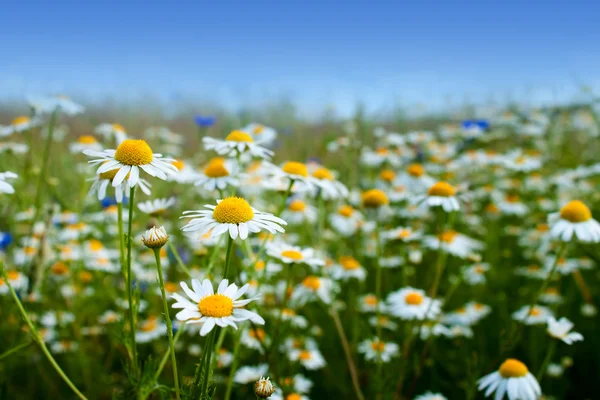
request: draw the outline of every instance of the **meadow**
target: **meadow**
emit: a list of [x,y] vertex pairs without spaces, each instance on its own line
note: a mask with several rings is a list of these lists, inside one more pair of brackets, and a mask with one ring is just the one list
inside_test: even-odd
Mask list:
[[85,107],[66,97],[29,98],[29,107],[9,106],[0,113],[0,337],[0,398],[5,399],[369,399],[595,399],[600,388],[599,290],[600,226],[594,218],[600,209],[599,180],[600,101],[591,96],[587,102],[538,110],[513,104],[482,120],[469,112],[425,118],[377,118],[360,111],[346,121],[326,114],[317,120],[303,121],[285,103],[270,110],[195,116],[190,109],[168,118],[154,108]]

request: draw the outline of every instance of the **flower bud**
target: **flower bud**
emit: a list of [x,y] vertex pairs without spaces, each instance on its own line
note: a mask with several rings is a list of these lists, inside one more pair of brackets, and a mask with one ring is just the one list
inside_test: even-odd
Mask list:
[[169,238],[164,227],[157,228],[153,227],[146,231],[142,236],[142,241],[145,246],[152,249],[160,248],[164,246],[167,242]]
[[267,378],[261,377],[255,384],[255,395],[260,398],[267,398],[271,396],[275,392],[275,388],[274,386],[268,377]]

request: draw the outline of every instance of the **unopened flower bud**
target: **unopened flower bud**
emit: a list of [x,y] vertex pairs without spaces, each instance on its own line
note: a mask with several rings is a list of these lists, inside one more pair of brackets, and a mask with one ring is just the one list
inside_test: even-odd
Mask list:
[[274,386],[268,377],[267,378],[261,377],[255,384],[255,395],[260,398],[264,398],[265,399],[269,397],[276,391]]
[[169,238],[164,227],[157,228],[153,227],[146,231],[142,236],[142,241],[145,246],[152,249],[160,248],[164,246],[167,242]]

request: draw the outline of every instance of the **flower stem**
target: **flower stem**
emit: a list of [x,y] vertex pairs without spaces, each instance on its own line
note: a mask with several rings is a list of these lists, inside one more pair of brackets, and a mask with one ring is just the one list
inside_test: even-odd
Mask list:
[[135,188],[135,187],[130,188],[129,205],[129,211],[127,241],[127,271],[126,275],[127,279],[126,283],[127,285],[127,290],[129,309],[129,316],[130,330],[134,372],[138,375],[138,360],[136,344],[134,305],[133,307],[132,286],[131,265],[132,253],[132,230]]
[[235,343],[232,362],[230,370],[230,375],[227,384],[227,386],[224,400],[229,400],[231,396],[233,385],[234,378],[236,370],[237,370],[238,358],[241,346],[241,334],[242,330],[240,329],[237,333],[235,337]]
[[125,244],[123,232],[123,204],[118,202],[118,224],[119,240],[120,258],[121,270],[124,275],[125,272]]
[[[48,136],[47,136],[44,149],[42,165],[39,173],[34,206],[35,204],[35,211],[36,215],[40,215],[38,210],[40,206],[43,192],[43,187],[46,180],[46,173],[48,165],[55,124],[57,119],[58,109],[51,114],[50,120],[48,126]],[[34,225],[35,223],[37,218],[34,218]]]
[[60,367],[50,353],[34,325],[30,319],[19,298],[13,288],[8,277],[3,263],[0,260],[0,270],[5,282],[8,287],[12,297],[16,303],[22,318],[24,319],[30,329],[31,335],[53,367],[65,382],[80,399],[87,400],[87,399],[76,387]]
[[175,389],[176,397],[179,400],[180,398],[180,393],[179,382],[174,344],[172,328],[172,322],[169,313],[169,309],[165,292],[163,275],[161,261],[160,252],[160,248],[155,248],[157,249],[153,249],[157,266],[159,281],[160,288],[162,296],[164,310],[170,349],[172,366]]
[[210,374],[212,355],[214,348],[214,341],[218,328],[214,327],[207,338],[205,347],[204,351],[205,353],[203,359],[204,363],[203,370],[203,375],[201,393],[200,399],[205,399],[208,389],[208,383]]
[[545,357],[539,370],[536,376],[537,381],[540,383],[546,371],[548,365],[555,351],[557,343],[557,340],[553,339],[552,340]]
[[[154,380],[158,380],[158,379],[168,360],[170,353],[170,348],[164,355],[154,376]],[[173,340],[174,346],[178,341],[179,337],[180,337],[184,330],[185,325],[182,324],[179,328]]]
[[169,241],[167,244],[169,249],[175,258],[178,265],[182,271],[186,273],[190,278],[191,274],[189,270],[185,265],[179,254],[179,253],[175,246]]
[[226,257],[224,270],[223,277],[224,279],[228,279],[228,277],[230,266],[231,260],[231,256],[233,245],[233,239],[229,235],[226,250]]
[[30,340],[27,341],[8,350],[1,354],[0,355],[0,360],[1,360],[29,346],[34,342]]

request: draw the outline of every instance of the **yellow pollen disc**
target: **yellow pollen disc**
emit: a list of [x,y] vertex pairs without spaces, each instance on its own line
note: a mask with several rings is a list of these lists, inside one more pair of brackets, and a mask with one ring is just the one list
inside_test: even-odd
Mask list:
[[503,362],[498,371],[502,377],[506,378],[510,378],[521,377],[526,376],[528,372],[528,369],[525,364],[515,359],[508,359]]
[[242,131],[238,130],[233,130],[225,139],[226,141],[243,142],[253,142],[253,141],[252,137],[248,134]]
[[380,174],[380,178],[385,181],[388,182],[389,182],[393,181],[396,176],[395,172],[391,170],[387,169],[389,170],[383,170]]
[[557,288],[549,288],[545,290],[545,293],[548,294],[553,295],[557,295],[559,293]]
[[530,316],[537,316],[541,315],[541,311],[537,308],[535,307],[531,309],[529,313]]
[[364,299],[365,304],[369,305],[370,306],[374,306],[378,304],[378,301],[376,296],[372,295],[367,295]]
[[302,398],[299,394],[295,393],[293,393],[286,396],[285,400],[301,400]]
[[410,305],[420,305],[423,301],[423,296],[420,294],[415,292],[411,292],[405,296],[405,302]]
[[141,329],[143,332],[147,332],[155,330],[157,327],[157,321],[155,317],[150,317],[150,318],[142,323]]
[[31,247],[27,246],[26,248],[25,246],[23,250],[26,255],[33,255],[37,253],[37,250],[33,247]]
[[97,142],[95,138],[93,136],[89,135],[83,135],[78,138],[78,142],[81,144],[93,144]]
[[253,133],[256,134],[261,134],[263,132],[264,128],[264,126],[260,125],[256,126],[253,130]]
[[79,275],[79,278],[82,282],[87,283],[91,282],[93,278],[93,276],[90,272],[86,271],[82,271]]
[[450,243],[452,243],[457,235],[458,233],[455,231],[451,230],[443,232],[439,236],[438,234],[438,239],[443,242]]
[[592,215],[590,209],[582,202],[578,200],[575,200],[570,202],[560,209],[560,217],[563,219],[573,223],[578,223],[587,221],[591,219]]
[[494,213],[494,214],[499,212],[499,210],[497,206],[495,204],[491,203],[486,206],[486,211],[489,213]]
[[360,268],[360,264],[359,263],[355,258],[348,256],[341,256],[340,259],[340,263],[344,269],[349,270],[354,270]]
[[385,343],[384,343],[380,341],[375,341],[377,342],[372,342],[371,345],[372,350],[378,352],[383,352],[385,348]]
[[539,232],[545,232],[549,231],[549,225],[547,224],[539,224],[536,226],[536,230]]
[[112,124],[113,131],[125,132],[125,130],[123,126],[117,123]]
[[375,150],[378,155],[387,155],[389,152],[390,151],[386,148],[380,147],[382,148],[378,148]]
[[458,309],[457,308],[456,313],[461,314],[465,314],[466,312],[466,308],[462,307]]
[[150,164],[153,159],[153,155],[152,150],[145,140],[139,140],[127,139],[120,144],[117,148],[114,156],[116,160],[123,164],[131,166],[137,166]]
[[316,291],[320,287],[321,283],[319,278],[315,276],[307,276],[303,281],[303,285],[306,287]]
[[283,379],[284,386],[285,385],[290,386],[294,383],[294,379],[291,377],[287,377]]
[[297,261],[303,259],[303,257],[302,253],[299,252],[294,250],[286,250],[281,253],[281,256],[292,259]]
[[179,289],[179,285],[173,282],[165,282],[165,283],[164,287],[167,292],[174,293],[178,291]]
[[233,303],[232,299],[224,295],[220,294],[215,294],[204,297],[200,300],[198,304],[198,308],[200,312],[203,316],[218,318],[224,317],[232,315],[233,311]]
[[229,176],[229,172],[225,166],[223,158],[218,157],[212,159],[206,166],[204,170],[204,174],[208,177],[215,178]]
[[474,272],[478,274],[482,274],[486,271],[485,270],[483,267],[479,266],[478,266],[474,268]]
[[299,200],[293,200],[289,205],[289,210],[296,212],[302,212],[306,209],[306,205],[303,201]]
[[338,210],[338,214],[344,216],[344,217],[348,217],[352,216],[353,212],[354,211],[352,207],[348,205],[343,205],[345,206],[341,206]]
[[300,352],[299,357],[300,360],[310,360],[312,357],[310,352],[305,350]]
[[177,159],[177,160],[171,162],[171,164],[177,168],[180,172],[183,169],[185,164],[184,163],[182,160]]
[[423,166],[420,164],[412,164],[408,166],[407,170],[408,174],[414,177],[419,177],[423,176],[425,172]]
[[92,239],[88,241],[90,247],[92,251],[99,251],[103,249],[104,247],[101,241],[100,241],[96,239]]
[[251,337],[260,341],[261,342],[263,342],[266,336],[265,332],[263,329],[257,328],[255,329],[250,329],[249,332],[250,337]]
[[281,311],[282,316],[286,316],[291,317],[296,315],[296,313],[293,309],[285,308]]
[[317,169],[317,170],[313,172],[312,176],[318,179],[329,180],[333,180],[334,178],[332,174],[327,168],[322,167]]
[[505,196],[505,200],[510,203],[516,203],[520,201],[519,196],[512,194]]
[[20,273],[19,272],[14,270],[11,270],[7,272],[8,279],[11,281],[15,281],[16,280],[20,277]]
[[477,310],[479,310],[483,308],[483,305],[479,303],[475,303],[473,307]]
[[283,165],[282,170],[287,173],[293,175],[298,175],[303,177],[307,177],[308,173],[307,168],[305,164],[298,162],[290,161],[288,162],[287,162]]
[[69,272],[69,268],[64,263],[59,261],[52,265],[51,270],[55,275],[63,275]]
[[11,123],[13,126],[25,124],[29,122],[30,120],[30,118],[26,116],[20,116],[15,118],[14,118]]
[[412,233],[411,230],[407,229],[401,229],[398,233],[397,237],[401,239],[405,239],[409,237],[410,237],[411,233]]
[[255,263],[255,270],[260,271],[264,270],[265,266],[265,262],[261,260],[260,260]]
[[254,217],[254,213],[250,205],[245,199],[238,197],[229,197],[222,200],[216,207],[213,212],[213,218],[218,222],[223,224],[228,223],[237,224],[250,221]]
[[389,204],[389,200],[386,194],[382,190],[378,189],[371,189],[362,194],[362,202],[364,207],[371,208],[377,208]]
[[450,197],[455,195],[456,191],[454,187],[448,183],[443,181],[440,181],[431,186],[428,191],[428,196],[433,196]]

